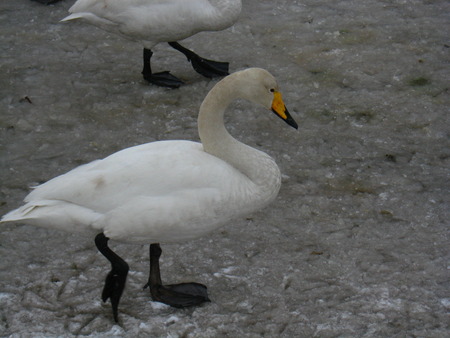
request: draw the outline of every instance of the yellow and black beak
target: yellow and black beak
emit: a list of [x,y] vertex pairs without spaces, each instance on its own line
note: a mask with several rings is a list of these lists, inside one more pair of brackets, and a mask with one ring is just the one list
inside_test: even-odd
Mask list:
[[271,108],[273,112],[291,126],[296,129],[298,129],[298,126],[296,122],[291,116],[288,111],[282,99],[282,96],[280,92],[276,91],[272,94],[274,95]]

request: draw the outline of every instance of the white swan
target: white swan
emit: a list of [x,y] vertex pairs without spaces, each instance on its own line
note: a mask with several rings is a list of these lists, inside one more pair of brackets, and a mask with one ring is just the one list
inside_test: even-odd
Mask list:
[[[80,166],[37,187],[25,198],[25,205],[6,214],[1,221],[6,222],[19,221],[38,226],[75,232],[98,234],[95,241],[98,248],[112,264],[112,269],[107,278],[102,297],[104,301],[111,297],[114,317],[117,322],[117,307],[126,279],[128,265],[107,247],[108,239],[132,243],[178,242],[196,238],[211,232],[236,217],[262,208],[275,198],[280,188],[281,178],[279,168],[270,156],[238,141],[229,134],[224,125],[224,113],[230,102],[237,98],[243,98],[271,109],[292,127],[298,127],[285,107],[273,76],[263,69],[251,68],[228,76],[216,84],[207,95],[200,108],[198,126],[201,143],[186,141],[159,141],[124,149],[105,158]],[[208,300],[205,286],[194,282],[162,287],[158,261],[161,251],[159,244],[152,244],[150,250],[151,270],[148,284],[154,300],[180,307],[198,304]]]
[[191,51],[183,47],[176,42],[202,31],[218,31],[229,27],[237,20],[241,10],[241,0],[78,0],[68,11],[73,13],[60,21],[67,21],[77,19],[82,19],[100,28],[142,43],[144,47],[144,67],[142,73],[145,80],[157,85],[175,88],[180,86],[183,82],[168,72],[152,73],[150,63],[152,53],[151,49],[158,43],[167,42],[174,48],[185,54],[195,70],[206,77],[212,77],[228,75],[228,63],[208,60],[200,57]]

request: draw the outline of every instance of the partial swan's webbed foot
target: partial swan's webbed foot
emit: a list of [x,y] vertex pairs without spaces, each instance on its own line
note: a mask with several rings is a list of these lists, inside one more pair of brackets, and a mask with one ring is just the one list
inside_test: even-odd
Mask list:
[[152,84],[164,87],[177,88],[184,84],[184,82],[172,75],[169,71],[165,71],[157,73],[152,73],[151,68],[150,61],[153,54],[151,50],[144,48],[143,56],[143,60],[144,64],[142,73],[145,80]]
[[205,285],[198,283],[184,283],[168,285],[162,285],[160,274],[159,259],[162,252],[159,244],[150,244],[150,274],[148,282],[144,287],[145,288],[149,286],[151,294],[153,300],[175,307],[180,308],[199,305],[205,302],[209,302],[210,300],[207,293],[207,288]]
[[184,54],[191,63],[195,71],[204,76],[209,78],[220,77],[224,76],[229,75],[229,63],[225,62],[221,62],[205,59],[196,54],[188,49],[182,46],[177,42],[169,42],[170,46]]
[[178,88],[185,83],[179,79],[171,74],[170,73],[169,71],[164,71],[162,72],[149,74],[149,75],[144,74],[143,76],[145,80],[152,84],[163,87],[174,88],[172,89]]
[[180,308],[195,306],[199,305],[205,302],[209,302],[210,301],[207,294],[207,290],[206,286],[198,283],[183,283],[179,284],[169,285],[165,286],[161,285],[150,287],[151,291],[152,299],[159,302],[169,305],[173,307]]
[[109,240],[102,232],[95,237],[95,243],[99,251],[110,261],[112,269],[107,275],[102,293],[102,299],[105,303],[109,298],[111,302],[114,320],[118,323],[118,307],[120,299],[124,289],[129,268],[128,264],[108,247],[107,242]]

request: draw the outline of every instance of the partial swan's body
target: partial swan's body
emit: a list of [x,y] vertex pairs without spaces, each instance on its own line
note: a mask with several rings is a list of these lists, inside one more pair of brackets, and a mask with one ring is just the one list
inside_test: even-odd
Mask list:
[[[226,108],[235,98],[243,98],[262,105],[272,110],[290,125],[297,128],[295,121],[291,118],[282,101],[275,79],[265,70],[254,68],[232,74],[221,81],[208,93],[200,108],[198,123],[201,143],[186,141],[162,141],[145,144],[125,149],[107,157],[76,168],[37,187],[25,199],[26,204],[4,216],[2,222],[19,221],[34,225],[76,232],[102,233],[96,240],[97,247],[111,262],[114,270],[114,259],[104,252],[108,238],[118,241],[136,243],[179,242],[203,236],[234,218],[262,208],[275,198],[280,188],[281,177],[279,169],[271,157],[234,139],[225,129],[223,117]],[[174,306],[180,306],[162,297],[153,297]],[[197,297],[200,290],[192,292]],[[120,265],[127,266],[123,260]],[[158,250],[153,248],[156,256]]]
[[107,237],[116,240],[138,243],[177,242],[192,239],[206,234],[227,221],[233,216],[250,212],[258,209],[275,197],[280,185],[280,174],[274,161],[261,153],[258,163],[265,168],[264,173],[267,178],[264,187],[260,187],[237,169],[220,159],[204,151],[200,143],[185,141],[162,141],[137,146],[120,151],[104,159],[81,166],[38,187],[25,198],[27,204],[6,217],[15,217],[33,225],[77,232],[103,231]]
[[202,31],[218,31],[230,27],[237,19],[241,10],[241,1],[231,0],[78,0],[69,10],[71,14],[61,21],[83,19],[89,23],[100,28],[133,40],[142,43],[144,47],[151,49],[157,44],[163,42],[169,42],[182,40]]
[[228,64],[204,59],[179,45],[177,41],[184,39],[202,31],[218,31],[228,28],[237,20],[241,10],[241,0],[78,0],[69,10],[71,14],[61,21],[67,21],[77,19],[82,19],[93,25],[105,30],[142,43],[144,47],[144,67],[143,74],[145,79],[154,84],[171,87],[177,87],[183,83],[167,72],[153,74],[150,67],[151,49],[157,44],[163,42],[169,42],[171,46],[185,54],[188,59],[192,62],[194,69],[204,76],[210,77],[227,75],[228,69]]

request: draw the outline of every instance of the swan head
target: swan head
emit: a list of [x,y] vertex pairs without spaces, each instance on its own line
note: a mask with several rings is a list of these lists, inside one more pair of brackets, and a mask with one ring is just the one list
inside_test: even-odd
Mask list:
[[239,96],[254,103],[259,104],[271,110],[279,117],[292,127],[298,130],[298,125],[291,116],[284,103],[276,80],[268,71],[260,68],[250,68],[233,74],[238,77],[240,81],[242,81],[239,87]]

